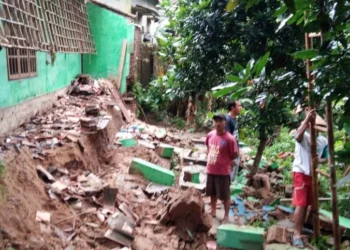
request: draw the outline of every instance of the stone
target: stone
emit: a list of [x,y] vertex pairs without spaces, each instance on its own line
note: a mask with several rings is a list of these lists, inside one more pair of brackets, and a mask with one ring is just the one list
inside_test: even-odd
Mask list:
[[197,232],[203,232],[207,233],[212,226],[212,220],[211,216],[204,211],[204,202],[201,195],[199,191],[193,188],[190,188],[185,191],[180,193],[177,197],[173,198],[168,204],[166,211],[161,218],[161,223],[166,224],[171,223],[175,224],[178,233],[180,237],[184,240],[188,240],[188,235],[190,231],[192,235]]
[[269,228],[267,233],[266,242],[267,244],[274,243],[290,243],[289,237],[290,235],[288,228],[277,225],[274,225]]

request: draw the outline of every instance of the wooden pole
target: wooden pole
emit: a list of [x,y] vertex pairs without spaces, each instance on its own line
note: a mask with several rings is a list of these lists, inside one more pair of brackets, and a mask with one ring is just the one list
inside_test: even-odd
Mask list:
[[127,47],[127,40],[123,40],[123,42],[121,50],[121,54],[119,64],[118,74],[117,83],[117,89],[120,90],[122,79],[124,66],[125,58]]
[[334,140],[333,125],[333,121],[332,104],[330,98],[328,98],[326,108],[327,123],[328,145],[328,151],[329,155],[328,159],[330,172],[330,181],[331,185],[332,203],[333,232],[334,242],[334,246],[335,250],[341,250],[341,239],[339,227],[339,219],[338,202],[336,186],[336,173],[334,155]]
[[[318,178],[316,170],[318,165],[317,148],[316,135],[316,131],[314,127],[315,123],[315,119],[310,120],[310,135],[311,157],[311,165],[312,187],[312,191],[313,195],[312,206],[311,213],[312,211],[313,225],[314,237],[317,242],[320,236],[320,232],[319,209],[319,202]],[[312,97],[313,79],[310,69],[311,67],[311,61],[308,59],[306,62],[306,71],[309,82],[308,88],[309,92],[309,102],[310,110],[314,109],[315,105]],[[305,45],[306,49],[312,49],[312,39],[305,33]]]

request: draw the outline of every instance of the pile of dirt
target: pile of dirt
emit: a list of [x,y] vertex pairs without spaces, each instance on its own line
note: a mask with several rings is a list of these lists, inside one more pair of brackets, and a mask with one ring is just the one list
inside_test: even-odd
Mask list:
[[207,233],[212,226],[212,220],[211,216],[204,211],[204,202],[201,195],[199,191],[193,188],[190,188],[185,191],[181,193],[170,201],[162,215],[160,220],[164,225],[174,224],[176,227],[177,233],[181,239],[187,242],[194,241],[197,233]]
[[55,211],[54,218],[58,220],[63,217],[68,217],[71,213],[65,205],[59,202],[53,202],[49,199],[41,180],[37,174],[36,167],[37,163],[33,160],[31,151],[27,149],[22,149],[19,154],[14,152],[8,153],[3,161],[5,172],[3,178],[4,186],[1,187],[3,191],[0,206],[0,249],[6,249],[11,246],[17,249],[54,249],[55,245],[59,245],[59,239],[41,234],[39,224],[35,221],[36,211],[45,210]]
[[[11,247],[18,249],[56,249],[68,245],[59,236],[77,234],[81,231],[78,237],[74,237],[74,246],[78,249],[91,249],[91,245],[87,244],[88,240],[83,237],[86,227],[86,221],[98,222],[98,216],[90,214],[75,216],[80,211],[76,211],[62,199],[53,199],[50,193],[50,183],[45,183],[39,176],[36,168],[40,165],[44,170],[51,171],[55,169],[62,173],[69,173],[69,178],[92,171],[98,175],[102,175],[109,171],[114,172],[106,162],[113,145],[116,132],[124,125],[123,114],[119,108],[115,108],[115,98],[119,97],[105,79],[97,82],[102,84],[95,85],[89,96],[83,96],[76,91],[74,96],[62,96],[54,104],[54,109],[36,116],[9,135],[3,137],[0,146],[2,152],[1,161],[4,166],[4,173],[1,177],[0,188],[0,249]],[[102,128],[90,133],[85,133],[82,129],[79,119],[86,116],[85,109],[90,103],[97,103],[100,117],[108,116],[110,120]],[[45,228],[37,221],[36,215],[38,211],[44,211],[51,214],[50,224]],[[95,245],[102,249],[111,249],[104,239]],[[104,238],[102,233],[99,238]]]

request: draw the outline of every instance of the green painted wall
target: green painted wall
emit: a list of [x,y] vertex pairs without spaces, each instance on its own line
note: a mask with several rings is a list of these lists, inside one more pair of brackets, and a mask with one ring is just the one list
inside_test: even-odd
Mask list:
[[90,75],[95,78],[107,78],[111,76],[117,77],[118,75],[119,64],[123,40],[126,39],[128,43],[126,55],[124,64],[123,75],[120,90],[121,93],[125,93],[126,89],[126,78],[128,77],[130,69],[130,54],[133,53],[134,45],[134,25],[130,23],[128,19],[111,11],[105,9],[92,3],[88,3],[87,7],[92,35],[96,44],[97,54],[93,55],[83,55],[83,72]]
[[0,52],[0,108],[2,108],[14,105],[26,100],[61,89],[69,85],[72,80],[79,74],[81,74],[81,54],[67,54],[57,53],[54,65],[46,62],[50,60],[50,57],[44,52],[37,52],[37,76],[35,77],[18,80],[8,80],[6,53],[6,49],[2,49]]

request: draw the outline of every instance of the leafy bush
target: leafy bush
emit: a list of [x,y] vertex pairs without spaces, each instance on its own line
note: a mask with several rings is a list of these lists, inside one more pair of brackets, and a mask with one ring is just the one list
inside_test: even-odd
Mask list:
[[295,142],[293,138],[289,133],[289,129],[285,127],[284,126],[281,130],[280,136],[277,140],[273,141],[271,146],[267,147],[264,152],[264,156],[268,159],[272,160],[278,158],[278,156],[281,152],[285,153],[286,152],[294,152]]

